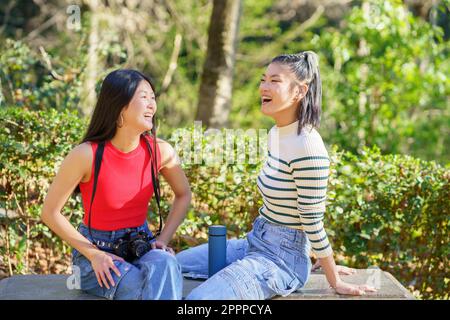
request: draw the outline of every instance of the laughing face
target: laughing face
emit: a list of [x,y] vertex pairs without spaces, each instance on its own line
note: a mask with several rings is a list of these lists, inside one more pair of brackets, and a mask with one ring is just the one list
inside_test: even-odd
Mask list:
[[[134,129],[139,132],[147,131],[152,129],[153,125],[153,117],[156,112],[157,108],[155,97],[155,93],[154,93],[152,88],[148,82],[143,79],[138,86],[134,95],[127,107],[122,111],[124,126]],[[119,118],[119,123],[121,121]]]
[[272,63],[267,67],[266,71],[262,76],[259,88],[261,99],[261,110],[263,114],[276,118],[285,115],[294,115],[299,101],[303,96],[301,90],[301,86],[295,84],[297,83],[295,76],[289,68],[290,67],[277,63]]

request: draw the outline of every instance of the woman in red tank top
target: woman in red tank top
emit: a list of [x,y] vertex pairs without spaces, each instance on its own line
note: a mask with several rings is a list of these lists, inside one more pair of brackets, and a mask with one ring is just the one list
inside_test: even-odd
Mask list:
[[[73,247],[73,261],[75,281],[81,289],[95,295],[111,299],[180,299],[182,290],[182,274],[173,252],[168,244],[184,217],[190,204],[191,194],[187,179],[180,165],[179,159],[171,145],[156,137],[155,122],[156,104],[154,87],[150,79],[138,71],[125,69],[111,72],[104,80],[87,132],[81,144],[75,147],[64,160],[48,191],[43,207],[41,217],[45,224]],[[150,200],[158,189],[157,174],[162,174],[174,192],[175,198],[163,229],[155,238],[148,227],[146,219]],[[76,229],[61,215],[61,210],[68,198],[78,185],[80,189],[85,212],[83,223]],[[101,159],[99,172],[95,183],[95,159]],[[119,256],[122,249],[134,255]],[[98,148],[104,152],[99,158]],[[95,184],[95,196],[93,201],[92,196]]]

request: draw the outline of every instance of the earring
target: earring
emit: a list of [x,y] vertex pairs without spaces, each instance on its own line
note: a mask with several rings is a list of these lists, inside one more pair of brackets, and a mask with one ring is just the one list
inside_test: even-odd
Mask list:
[[121,114],[120,113],[121,124],[117,124],[117,125],[119,128],[123,127],[124,123],[123,115]]

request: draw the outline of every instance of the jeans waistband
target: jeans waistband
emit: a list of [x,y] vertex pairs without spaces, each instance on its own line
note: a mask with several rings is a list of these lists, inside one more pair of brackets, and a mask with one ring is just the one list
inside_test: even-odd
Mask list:
[[282,238],[286,239],[293,242],[300,243],[305,240],[306,235],[304,231],[300,229],[289,228],[289,227],[273,223],[261,216],[258,216],[255,220],[253,228],[259,231],[264,229],[270,232],[278,234]]
[[[99,240],[109,242],[113,242],[118,239],[123,237],[126,234],[130,232],[138,232],[143,231],[152,236],[152,233],[149,228],[146,220],[142,225],[137,227],[127,228],[110,231],[99,230],[91,228],[91,232],[95,240]],[[83,223],[81,223],[78,228],[79,232],[92,241],[88,226]]]

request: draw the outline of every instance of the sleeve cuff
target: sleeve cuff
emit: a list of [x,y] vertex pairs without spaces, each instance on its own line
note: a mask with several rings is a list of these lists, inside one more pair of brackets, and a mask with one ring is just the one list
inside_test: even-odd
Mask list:
[[325,258],[333,254],[333,251],[331,245],[329,245],[326,249],[317,251],[313,249],[312,250],[314,254],[315,254],[317,258]]

